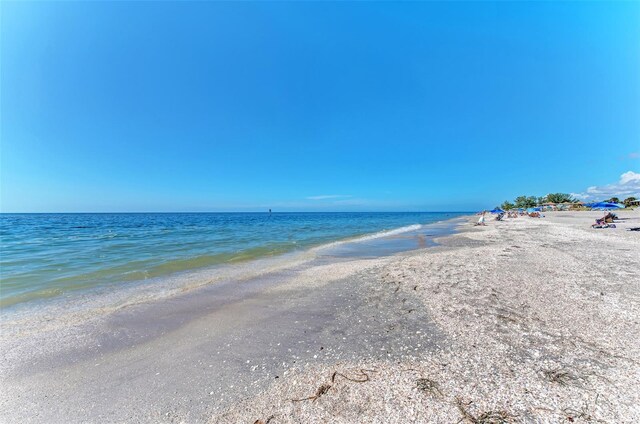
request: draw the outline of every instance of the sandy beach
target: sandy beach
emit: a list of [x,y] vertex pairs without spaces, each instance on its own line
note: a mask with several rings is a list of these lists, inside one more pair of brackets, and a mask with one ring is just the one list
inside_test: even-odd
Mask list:
[[590,225],[601,212],[556,212],[539,219],[524,217],[474,227],[475,216],[463,221],[455,235],[439,238],[437,246],[386,257],[320,258],[311,265],[281,270],[246,281],[208,286],[167,300],[132,305],[82,323],[49,325],[46,331],[9,332],[3,323],[0,410],[1,422],[225,422],[232,423],[345,422],[474,422],[603,422],[632,423],[640,420],[640,276],[640,236],[626,228],[640,226],[640,213],[622,211],[616,229],[590,229]]
[[640,230],[640,88],[640,1],[0,1],[0,303],[0,424],[504,424],[589,423],[640,424]]

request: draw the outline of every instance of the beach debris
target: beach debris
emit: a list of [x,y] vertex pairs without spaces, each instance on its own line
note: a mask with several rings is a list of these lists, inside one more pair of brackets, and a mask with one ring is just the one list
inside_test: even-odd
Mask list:
[[319,386],[314,395],[305,398],[297,399],[292,399],[293,402],[299,402],[303,401],[310,400],[314,402],[319,398],[325,394],[331,389],[332,385],[330,384],[321,384],[323,385]]
[[[603,423],[607,422],[596,418],[588,412],[589,410],[589,402],[586,402],[581,406],[580,411],[570,407],[564,408],[561,411],[567,421],[574,422],[579,419],[588,422],[596,422]],[[595,407],[598,401],[600,395],[598,393],[594,399],[593,406]]]
[[543,370],[542,372],[546,379],[551,382],[556,383],[562,386],[566,386],[572,384],[576,384],[581,379],[569,371],[565,370],[561,368],[555,368],[550,370]]
[[331,383],[335,383],[336,379],[338,376],[342,377],[347,380],[354,382],[361,383],[369,381],[369,376],[366,372],[376,372],[375,370],[361,369],[359,371],[360,376],[355,378],[352,378],[344,374],[334,371],[334,372],[331,377]]
[[329,391],[336,384],[337,377],[341,377],[349,381],[354,382],[361,383],[366,382],[370,380],[367,372],[375,372],[375,370],[361,369],[360,368],[358,377],[350,377],[344,374],[337,371],[334,371],[331,376],[331,384],[327,383],[323,384],[317,388],[315,394],[311,396],[305,398],[297,399],[292,399],[292,402],[298,402],[310,400],[314,402]]
[[582,419],[588,422],[592,422],[592,417],[587,411],[585,406],[580,411],[570,408],[564,408],[562,411],[567,421],[574,422],[578,419]]
[[267,419],[263,421],[262,419],[258,419],[252,424],[269,424],[271,421],[275,416],[276,415],[272,415],[267,418]]
[[508,323],[512,323],[516,324],[519,322],[515,318],[509,315],[505,314],[498,313],[497,315],[496,313],[496,318]]
[[428,378],[418,378],[416,381],[416,385],[418,389],[433,396],[444,396],[437,382]]
[[475,416],[468,411],[467,407],[473,402],[464,402],[460,397],[456,397],[456,405],[463,417],[458,422],[458,423],[466,421],[475,424],[508,424],[513,422],[516,417],[505,410],[497,410],[487,411]]

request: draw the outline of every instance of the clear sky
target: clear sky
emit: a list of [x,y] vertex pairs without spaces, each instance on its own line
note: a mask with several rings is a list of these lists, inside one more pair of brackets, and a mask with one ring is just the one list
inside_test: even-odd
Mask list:
[[541,196],[549,192],[606,193],[624,184],[628,193],[640,188],[640,7],[640,2],[383,3],[203,2],[1,2],[1,211],[118,211],[379,210],[478,210],[524,194]]

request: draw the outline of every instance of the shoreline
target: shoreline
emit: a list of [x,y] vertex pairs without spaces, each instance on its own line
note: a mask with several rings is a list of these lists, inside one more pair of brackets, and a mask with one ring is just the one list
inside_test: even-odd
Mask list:
[[[217,282],[210,282],[196,274],[194,278],[203,283],[191,288],[183,288],[160,299],[128,300],[126,304],[86,309],[86,304],[62,315],[46,311],[37,317],[27,314],[12,322],[4,316],[1,343],[3,358],[0,368],[0,377],[19,391],[18,387],[32,387],[27,391],[40,397],[42,391],[32,389],[48,384],[54,385],[50,392],[66,392],[53,383],[64,375],[75,374],[78,379],[86,381],[96,370],[97,362],[102,363],[107,358],[113,368],[106,372],[100,369],[94,375],[96,384],[108,375],[120,375],[125,368],[132,374],[140,373],[139,369],[132,370],[128,365],[131,360],[121,359],[129,355],[137,355],[154,345],[168,346],[156,350],[173,349],[182,342],[176,340],[179,334],[199,334],[201,339],[211,330],[199,327],[205,321],[217,332],[216,352],[234,335],[228,333],[249,315],[258,323],[272,319],[287,322],[292,317],[304,317],[316,307],[317,322],[322,323],[333,318],[318,309],[319,298],[325,298],[324,310],[355,307],[361,310],[371,308],[352,299],[345,299],[345,284],[339,281],[392,259],[393,251],[406,249],[408,242],[421,231],[428,231],[432,236],[453,232],[453,225],[460,220],[455,217],[453,222],[441,221],[406,230],[398,229],[318,246],[304,252],[297,262],[281,257],[282,262],[268,268],[262,267],[250,277],[221,279]],[[375,245],[386,245],[392,253],[381,256],[355,255],[353,251],[364,253]],[[205,360],[200,352],[203,348],[197,345],[187,347],[188,352],[181,355],[201,362]],[[282,324],[294,338],[305,339],[307,330],[296,325]],[[212,367],[211,372],[224,373],[227,361],[231,361],[233,352]],[[320,325],[316,330],[326,340],[324,354],[330,353],[331,337]],[[136,360],[144,367],[153,366],[145,356]],[[173,376],[171,380],[190,378],[190,370],[180,376]],[[69,417],[65,414],[51,416],[52,422]],[[331,328],[349,327],[348,320],[340,324],[334,323]],[[254,304],[257,312],[243,310],[246,304]],[[355,292],[359,280],[347,281]],[[96,388],[83,386],[82,393],[91,393]],[[19,416],[20,421],[30,421],[29,413]],[[341,251],[346,245],[352,248],[347,254]],[[41,405],[40,415],[51,407]],[[85,416],[82,420],[93,420],[95,416]],[[360,351],[368,350],[363,341]],[[283,359],[289,352],[278,352]],[[75,391],[64,397],[78,396]],[[308,352],[297,353],[302,359]],[[97,397],[104,398],[110,395],[102,393]],[[3,412],[10,413],[11,408],[5,407]],[[336,352],[341,355],[341,348],[337,347]],[[312,354],[307,360],[316,360]]]
[[[135,309],[150,310],[146,314],[154,316],[154,308],[177,301],[181,303],[188,303],[200,297],[207,297],[217,304],[228,297],[238,300],[233,290],[252,292],[251,287],[256,286],[258,290],[264,290],[281,276],[291,273],[299,273],[315,267],[351,261],[383,258],[426,247],[433,247],[436,243],[428,240],[424,247],[419,246],[417,241],[426,231],[433,241],[438,236],[453,234],[465,216],[424,224],[419,224],[371,233],[325,243],[298,251],[257,259],[241,264],[224,264],[217,266],[179,272],[168,276],[155,278],[125,287],[113,287],[108,290],[93,290],[86,294],[51,302],[26,304],[19,308],[1,311],[0,322],[5,328],[2,337],[14,337],[25,331],[42,331],[44,326],[53,323],[69,327],[86,320],[97,319],[119,313],[123,310]],[[205,307],[196,303],[189,313],[193,316],[185,318],[185,322],[206,311]],[[37,324],[38,329],[20,328],[30,322]],[[224,295],[218,296],[217,291],[227,291]]]
[[[640,337],[632,311],[639,312],[637,275],[626,272],[640,261],[625,249],[607,265],[579,267],[582,259],[576,249],[593,249],[595,240],[617,250],[638,247],[637,236],[579,228],[568,212],[560,212],[565,216],[539,219],[522,218],[501,222],[489,221],[487,227],[472,227],[473,216],[453,235],[436,239],[439,246],[380,258],[351,258],[321,261],[306,269],[288,270],[248,284],[211,285],[209,295],[197,294],[165,302],[167,308],[144,315],[132,305],[117,319],[100,321],[56,342],[67,347],[39,358],[26,358],[3,343],[3,363],[12,365],[1,373],[6,387],[0,405],[2,415],[23,422],[139,421],[146,422],[250,422],[275,416],[272,422],[385,420],[450,422],[460,420],[459,398],[465,410],[476,415],[493,409],[550,420],[558,419],[563,398],[568,408],[580,411],[583,393],[579,388],[593,383],[590,371],[616,384],[602,386],[624,401],[615,405],[606,390],[597,399],[614,404],[608,411],[588,410],[593,416],[624,421],[639,414],[631,401],[638,400],[638,392],[620,393],[620,383],[631,384],[621,371],[640,377],[640,369],[628,359],[639,353],[638,342],[620,340],[620,328],[614,330],[584,316],[584,305],[603,307],[583,293],[582,280],[593,280],[608,292],[606,300],[627,287],[614,284],[604,272],[616,263],[630,279],[632,290],[612,305],[608,315],[597,315],[598,320],[620,318],[618,326]],[[364,383],[343,379],[317,402],[290,402],[310,395],[336,370],[357,380],[360,368],[372,369]],[[566,384],[550,384],[543,376],[555,366],[567,371]],[[586,336],[597,339],[593,343],[613,354],[604,358],[574,337]],[[438,384],[433,396],[415,387],[418,376]],[[181,318],[180,309],[194,307],[200,315],[171,329]],[[524,387],[548,412],[532,412]],[[544,272],[545,290],[529,281],[529,275]],[[33,337],[25,350],[41,351],[43,341]],[[580,326],[580,319],[598,329],[598,335]],[[568,336],[578,347],[566,347],[563,340]],[[555,404],[547,404],[546,396],[555,396]],[[569,323],[556,311],[567,311]],[[565,354],[550,353],[555,345]],[[570,250],[557,241],[567,239]],[[574,218],[586,224],[587,215]],[[608,333],[608,344],[598,340]]]
[[[28,314],[31,310],[54,309],[64,310],[69,307],[76,308],[78,304],[84,304],[88,307],[101,308],[107,307],[108,302],[113,304],[124,303],[126,299],[136,297],[138,301],[153,301],[172,296],[185,290],[196,289],[201,286],[225,280],[243,280],[303,263],[314,258],[318,253],[333,247],[365,242],[371,240],[389,238],[399,234],[415,232],[415,230],[438,225],[459,219],[462,214],[452,218],[420,224],[415,224],[354,235],[323,242],[318,242],[289,251],[269,254],[238,261],[234,260],[172,272],[162,275],[141,279],[106,285],[76,289],[49,297],[34,298],[30,300],[6,303],[5,298],[0,309],[0,317],[10,314]],[[403,249],[408,250],[418,247],[408,246]],[[143,294],[149,294],[149,298],[144,298]]]

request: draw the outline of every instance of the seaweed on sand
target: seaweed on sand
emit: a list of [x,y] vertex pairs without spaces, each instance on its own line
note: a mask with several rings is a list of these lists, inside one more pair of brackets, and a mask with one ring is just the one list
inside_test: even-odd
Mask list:
[[508,424],[514,422],[515,416],[504,410],[493,410],[484,412],[476,416],[470,413],[467,408],[472,402],[464,403],[460,397],[456,397],[456,404],[462,416],[458,423],[465,421],[475,424]]
[[271,415],[264,421],[260,419],[259,419],[254,422],[254,424],[269,424],[271,421],[275,416],[273,415]]
[[319,386],[316,390],[315,394],[311,396],[305,398],[297,399],[292,399],[293,402],[299,402],[303,401],[310,400],[314,402],[329,391],[336,383],[337,377],[341,377],[349,381],[358,383],[362,383],[366,382],[370,380],[369,376],[366,372],[375,372],[375,370],[360,369],[358,377],[353,378],[346,375],[337,371],[334,371],[331,376],[331,384],[325,383]]
[[417,388],[423,392],[428,393],[434,396],[444,396],[437,382],[428,378],[418,378],[416,381]]
[[322,384],[322,385],[318,387],[314,395],[305,398],[297,399],[292,399],[293,402],[299,402],[303,401],[310,400],[314,402],[319,398],[325,394],[331,389],[332,385],[330,384]]
[[562,386],[566,386],[572,384],[576,385],[579,381],[581,379],[574,374],[567,370],[560,368],[555,368],[550,370],[543,370],[542,372],[546,379],[551,382],[556,383]]
[[361,383],[369,381],[369,376],[366,372],[375,372],[375,370],[361,369],[359,370],[360,378],[359,377],[353,378],[347,376],[347,375],[340,373],[336,371],[332,374],[331,378],[331,382],[335,384],[335,381],[338,376],[342,377],[347,380],[354,382]]

